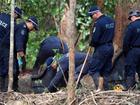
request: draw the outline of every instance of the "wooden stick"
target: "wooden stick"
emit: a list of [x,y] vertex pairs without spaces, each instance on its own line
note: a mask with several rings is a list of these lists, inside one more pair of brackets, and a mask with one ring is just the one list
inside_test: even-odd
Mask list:
[[76,89],[79,81],[84,68],[89,55],[91,48],[90,46],[89,48],[85,58],[84,62],[80,71],[80,73],[76,82]]

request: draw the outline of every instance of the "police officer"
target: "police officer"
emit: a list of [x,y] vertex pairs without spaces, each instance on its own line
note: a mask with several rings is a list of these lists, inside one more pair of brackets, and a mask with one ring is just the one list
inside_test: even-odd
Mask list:
[[[52,79],[53,79],[57,72],[56,67],[55,65],[55,67],[52,65],[56,64],[54,62],[54,58],[52,57],[48,57],[50,58],[46,59],[45,63],[43,65],[44,67],[40,70],[39,75],[35,76],[37,77],[32,78],[32,88],[35,93],[41,93],[45,91],[46,87],[48,87]],[[36,81],[40,81],[41,82],[36,82]]]
[[[10,21],[11,17],[10,14],[2,13],[0,15],[0,91],[5,91],[7,90],[8,80],[8,72],[9,56],[10,40]],[[22,10],[20,8],[16,7],[15,6],[14,12],[14,16],[13,14],[15,21],[14,25],[15,24],[16,26],[16,19],[17,19],[21,18],[22,14]]]
[[134,88],[136,82],[135,81],[135,74],[138,69],[137,67],[140,61],[140,11],[138,10],[134,10],[129,13],[129,17],[128,18],[131,22],[127,27],[125,33],[125,35],[123,43],[123,50],[126,58],[125,59],[125,75],[126,85],[126,89],[133,89],[133,86]]
[[[16,49],[15,47],[17,56],[18,62],[21,58],[21,62],[24,64],[22,64],[25,68],[26,64],[26,58],[25,60],[26,52],[26,48],[29,36],[29,32],[33,31],[37,31],[39,29],[38,22],[38,21],[35,16],[30,16],[32,17],[29,17],[27,21],[22,23],[18,24],[15,31],[15,37],[16,41],[15,43]],[[18,79],[19,71],[16,71],[14,81],[17,83],[15,84],[14,85],[16,91],[18,88]],[[23,69],[22,67],[21,69]]]
[[[68,54],[65,54],[58,62],[57,72],[53,78],[48,86],[48,91],[51,92],[56,92],[58,89],[59,88],[63,86],[66,86],[67,84],[68,79],[69,63],[69,58]],[[86,53],[76,52],[75,53],[75,80],[77,80],[81,69],[81,67],[85,59],[86,55]],[[84,68],[84,72],[83,70],[81,78],[82,80],[82,77],[88,73],[88,69],[89,65],[88,66],[90,59],[91,61],[91,57],[89,56],[85,66]]]
[[59,38],[55,36],[50,36],[48,37],[41,42],[39,51],[37,57],[37,58],[34,65],[33,70],[33,77],[35,74],[36,76],[38,71],[40,67],[40,66],[44,64],[46,59],[50,58],[48,57],[52,57],[57,53],[64,54],[68,52],[68,48],[66,43]]
[[36,30],[36,32],[39,28],[38,23],[38,21],[35,16],[30,16],[32,17],[28,17],[30,18],[25,22],[18,24],[15,32],[16,42],[16,47],[17,55],[17,59],[20,55],[20,57],[25,57],[26,52],[26,48],[29,36],[29,32]]
[[108,78],[110,74],[110,71],[112,67],[112,63],[113,49],[113,45],[112,45],[114,34],[115,24],[113,19],[107,16],[103,15],[103,14],[98,6],[93,6],[89,9],[88,13],[89,15],[95,22],[93,26],[91,42],[90,41],[90,46],[94,47],[95,48],[94,51],[91,62],[90,66],[89,73],[93,79],[95,83],[96,87],[96,88],[100,90],[98,86],[100,81],[99,82],[99,77],[103,77],[104,79],[104,89],[107,90],[108,88]]

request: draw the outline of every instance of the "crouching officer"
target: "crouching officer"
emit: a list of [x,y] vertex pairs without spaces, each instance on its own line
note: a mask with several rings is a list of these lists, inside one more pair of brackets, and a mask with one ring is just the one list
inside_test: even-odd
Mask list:
[[[66,54],[59,60],[58,61],[58,65],[57,70],[58,70],[56,74],[53,78],[48,86],[48,91],[51,92],[56,92],[58,89],[59,88],[67,85],[68,78],[69,64],[69,56],[70,55]],[[74,73],[75,77],[75,80],[77,80],[80,73],[80,71],[86,56],[86,53],[76,52],[75,53],[75,75]],[[91,61],[91,56],[89,56],[84,67],[84,70],[83,71],[80,79],[82,79],[82,77],[88,73],[89,63],[90,59]]]
[[113,47],[113,43],[112,45],[114,34],[115,24],[113,19],[107,16],[103,15],[99,7],[97,6],[92,6],[88,12],[89,15],[95,22],[93,26],[91,42],[90,41],[90,46],[94,47],[95,49],[92,58],[90,66],[89,73],[93,79],[95,83],[97,89],[102,90],[97,86],[100,84],[99,77],[103,77],[104,81],[104,89],[106,90],[110,89],[108,87],[108,80],[110,73],[110,71],[112,67],[112,58],[114,50]]
[[[0,91],[7,91],[8,83],[8,73],[9,57],[10,41],[10,23],[11,15],[9,15],[11,14],[1,13],[0,16]],[[20,18],[21,18],[22,14],[22,10],[20,8],[16,7],[15,7],[14,11],[14,15],[11,16],[15,16],[14,17],[15,20],[14,23],[16,27],[16,20]],[[14,73],[16,70],[16,64],[14,64]],[[14,57],[14,61],[16,61],[16,57]]]
[[[21,23],[17,25],[15,33],[16,40],[15,45],[16,43],[16,47],[17,57],[19,65],[20,67],[20,63],[19,60],[21,60],[22,64],[24,67],[25,69],[26,63],[26,58],[25,60],[26,56],[26,49],[29,36],[29,32],[33,31],[37,31],[39,29],[38,24],[38,22],[35,16],[31,16],[26,22]],[[17,71],[18,73],[16,73],[16,77],[18,78],[15,78],[16,84],[17,85],[14,85],[17,90],[18,86],[18,80],[19,71]],[[21,69],[23,69],[22,67]]]
[[43,65],[45,63],[46,59],[49,59],[47,58],[55,56],[55,54],[60,53],[60,54],[64,54],[68,52],[68,48],[66,43],[59,38],[55,36],[50,36],[48,37],[41,42],[39,51],[37,57],[37,58],[33,67],[33,77],[36,75],[38,75],[38,72],[42,64]]
[[140,11],[138,10],[134,10],[129,13],[129,18],[128,18],[131,22],[127,27],[125,34],[124,40],[123,43],[123,50],[126,58],[125,59],[125,75],[126,85],[126,89],[133,89],[133,86],[134,88],[136,82],[135,81],[135,74],[138,69],[139,68],[137,68],[140,61]]

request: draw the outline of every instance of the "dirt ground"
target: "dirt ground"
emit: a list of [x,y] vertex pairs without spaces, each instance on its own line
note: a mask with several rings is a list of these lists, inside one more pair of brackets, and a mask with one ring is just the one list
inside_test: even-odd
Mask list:
[[[103,91],[96,93],[95,90],[94,86],[92,85],[93,83],[92,79],[87,76],[82,81],[82,87],[76,90],[76,105],[140,105],[140,91],[117,91],[111,90],[107,91]],[[55,93],[50,93],[34,94],[31,88],[31,82],[30,77],[31,75],[27,74],[29,75],[22,76],[20,77],[19,86],[20,92],[2,93],[0,93],[0,105],[66,105],[66,101],[67,97],[66,89],[61,90]]]

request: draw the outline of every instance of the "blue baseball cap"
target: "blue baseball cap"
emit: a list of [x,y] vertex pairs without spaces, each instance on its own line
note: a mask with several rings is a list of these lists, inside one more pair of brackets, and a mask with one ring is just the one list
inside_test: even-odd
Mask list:
[[21,18],[22,16],[22,9],[18,7],[16,7],[15,6],[14,11],[18,16],[18,18]]
[[30,16],[32,17],[29,17],[27,21],[32,22],[35,29],[35,30],[39,30],[39,27],[37,18],[34,16]]
[[129,12],[128,20],[129,19],[130,21],[132,16],[136,16],[139,17],[140,15],[140,11],[138,10],[133,10]]
[[93,6],[89,9],[88,14],[88,16],[91,16],[95,13],[100,11],[100,8],[97,6]]

